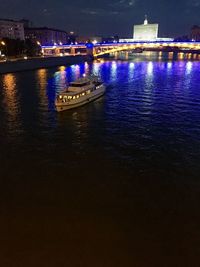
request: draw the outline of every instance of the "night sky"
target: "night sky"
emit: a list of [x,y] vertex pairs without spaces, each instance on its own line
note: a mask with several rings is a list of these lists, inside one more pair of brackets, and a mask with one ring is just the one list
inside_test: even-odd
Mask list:
[[66,30],[67,31],[74,31],[80,35],[88,35],[93,36],[102,35],[104,36],[117,34],[121,37],[131,37],[133,25],[143,23],[144,15],[148,15],[149,22],[160,23],[159,33],[160,37],[173,37],[188,34],[192,25],[196,24],[200,24],[200,0],[102,0],[98,1],[92,0],[23,0],[0,0],[0,17],[3,18],[19,19],[24,18],[29,19],[33,22],[34,26],[44,26],[53,27]]

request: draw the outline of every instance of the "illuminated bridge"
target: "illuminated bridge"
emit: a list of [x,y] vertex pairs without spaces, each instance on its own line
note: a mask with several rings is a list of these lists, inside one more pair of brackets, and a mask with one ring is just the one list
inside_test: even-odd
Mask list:
[[44,56],[61,56],[74,55],[72,56],[79,55],[90,55],[94,57],[98,57],[118,52],[127,51],[138,51],[136,50],[143,51],[173,51],[189,53],[200,53],[200,42],[162,42],[157,41],[153,42],[139,42],[125,43],[93,44],[88,44],[66,45],[42,46],[42,51]]

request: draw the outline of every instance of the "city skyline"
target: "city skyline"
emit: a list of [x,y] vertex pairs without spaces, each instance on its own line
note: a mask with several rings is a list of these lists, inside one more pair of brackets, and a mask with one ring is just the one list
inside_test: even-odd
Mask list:
[[29,19],[34,23],[34,26],[44,26],[62,29],[68,31],[73,31],[78,34],[89,35],[107,35],[118,34],[121,36],[131,36],[132,30],[134,24],[142,24],[144,19],[144,15],[147,14],[150,23],[160,23],[160,36],[174,37],[180,35],[188,34],[192,25],[199,24],[199,20],[198,15],[200,11],[200,3],[196,0],[189,0],[177,1],[175,4],[173,0],[166,1],[150,0],[152,1],[142,0],[143,1],[135,0],[108,0],[110,1],[103,0],[97,3],[90,1],[76,0],[72,2],[61,0],[58,2],[51,0],[45,0],[41,2],[38,0],[30,0],[28,6],[26,0],[10,0],[6,1],[0,0],[1,7],[0,14],[0,18],[20,19],[24,18]]

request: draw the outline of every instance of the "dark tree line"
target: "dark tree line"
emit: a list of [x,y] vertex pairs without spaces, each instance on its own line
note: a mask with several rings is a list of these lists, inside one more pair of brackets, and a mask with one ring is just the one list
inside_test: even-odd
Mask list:
[[26,41],[21,40],[17,40],[5,38],[0,41],[0,46],[1,54],[3,54],[9,57],[15,57],[26,56],[37,56],[41,54],[41,47],[36,43],[29,39],[25,40]]

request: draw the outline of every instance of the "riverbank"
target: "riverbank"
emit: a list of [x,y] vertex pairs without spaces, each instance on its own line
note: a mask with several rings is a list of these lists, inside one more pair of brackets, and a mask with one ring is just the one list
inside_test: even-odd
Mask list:
[[77,64],[81,62],[88,61],[92,60],[89,56],[85,55],[78,55],[80,56],[76,56],[56,57],[45,57],[37,58],[25,59],[14,61],[1,62],[0,65],[0,74],[10,73],[15,72],[30,70],[32,70],[42,68],[48,68],[62,65],[66,65]]

